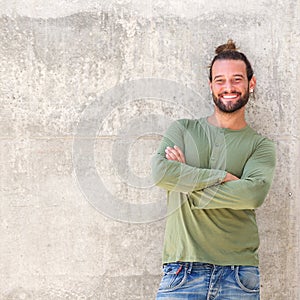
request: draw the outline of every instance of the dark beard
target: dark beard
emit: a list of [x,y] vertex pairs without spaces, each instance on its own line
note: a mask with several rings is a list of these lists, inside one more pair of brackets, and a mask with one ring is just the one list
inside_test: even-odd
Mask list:
[[220,100],[221,99],[213,94],[212,93],[213,100],[216,106],[223,112],[228,113],[232,113],[240,109],[246,105],[249,99],[249,90],[247,90],[246,94],[233,104],[231,104],[229,100],[226,105]]

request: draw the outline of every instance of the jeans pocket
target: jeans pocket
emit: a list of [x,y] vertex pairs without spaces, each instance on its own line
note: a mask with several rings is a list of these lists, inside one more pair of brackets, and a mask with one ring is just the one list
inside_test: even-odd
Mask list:
[[260,276],[258,267],[252,266],[237,266],[236,269],[235,275],[237,283],[241,289],[242,289],[247,292],[257,293],[260,289]]
[[159,287],[159,291],[174,290],[182,286],[186,280],[186,269],[183,265],[179,264],[168,264],[163,267],[164,274]]

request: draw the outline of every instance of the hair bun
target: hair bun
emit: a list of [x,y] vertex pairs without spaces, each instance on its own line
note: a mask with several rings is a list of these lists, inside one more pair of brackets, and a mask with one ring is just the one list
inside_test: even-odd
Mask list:
[[229,39],[226,44],[223,44],[219,46],[215,49],[215,52],[217,55],[221,53],[221,52],[230,51],[237,51],[238,49],[232,39]]

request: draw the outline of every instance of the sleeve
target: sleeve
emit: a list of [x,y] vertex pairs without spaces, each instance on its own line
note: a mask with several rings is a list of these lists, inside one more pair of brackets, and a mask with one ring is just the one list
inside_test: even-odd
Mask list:
[[265,138],[259,145],[247,162],[245,166],[240,180],[226,182],[216,186],[206,188],[202,190],[191,192],[189,196],[191,203],[193,209],[215,209],[226,208],[238,210],[249,209],[255,209],[261,205],[266,197],[270,188],[273,178],[276,162],[275,146],[273,142]]
[[167,146],[173,147],[176,145],[181,148],[184,153],[185,148],[184,139],[184,134],[186,133],[185,120],[180,120],[172,123],[163,138],[157,152],[153,157],[151,162],[152,164],[152,175],[156,185],[166,190],[186,193],[195,191],[221,183],[226,175],[226,171],[222,170],[208,169],[199,168],[191,166],[175,161],[167,160],[165,156],[165,150]]

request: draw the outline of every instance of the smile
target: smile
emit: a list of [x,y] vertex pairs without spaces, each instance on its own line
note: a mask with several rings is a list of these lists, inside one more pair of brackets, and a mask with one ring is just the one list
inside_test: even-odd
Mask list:
[[238,93],[234,93],[236,94],[225,94],[221,95],[221,99],[222,98],[225,100],[232,100],[237,98],[241,95]]

